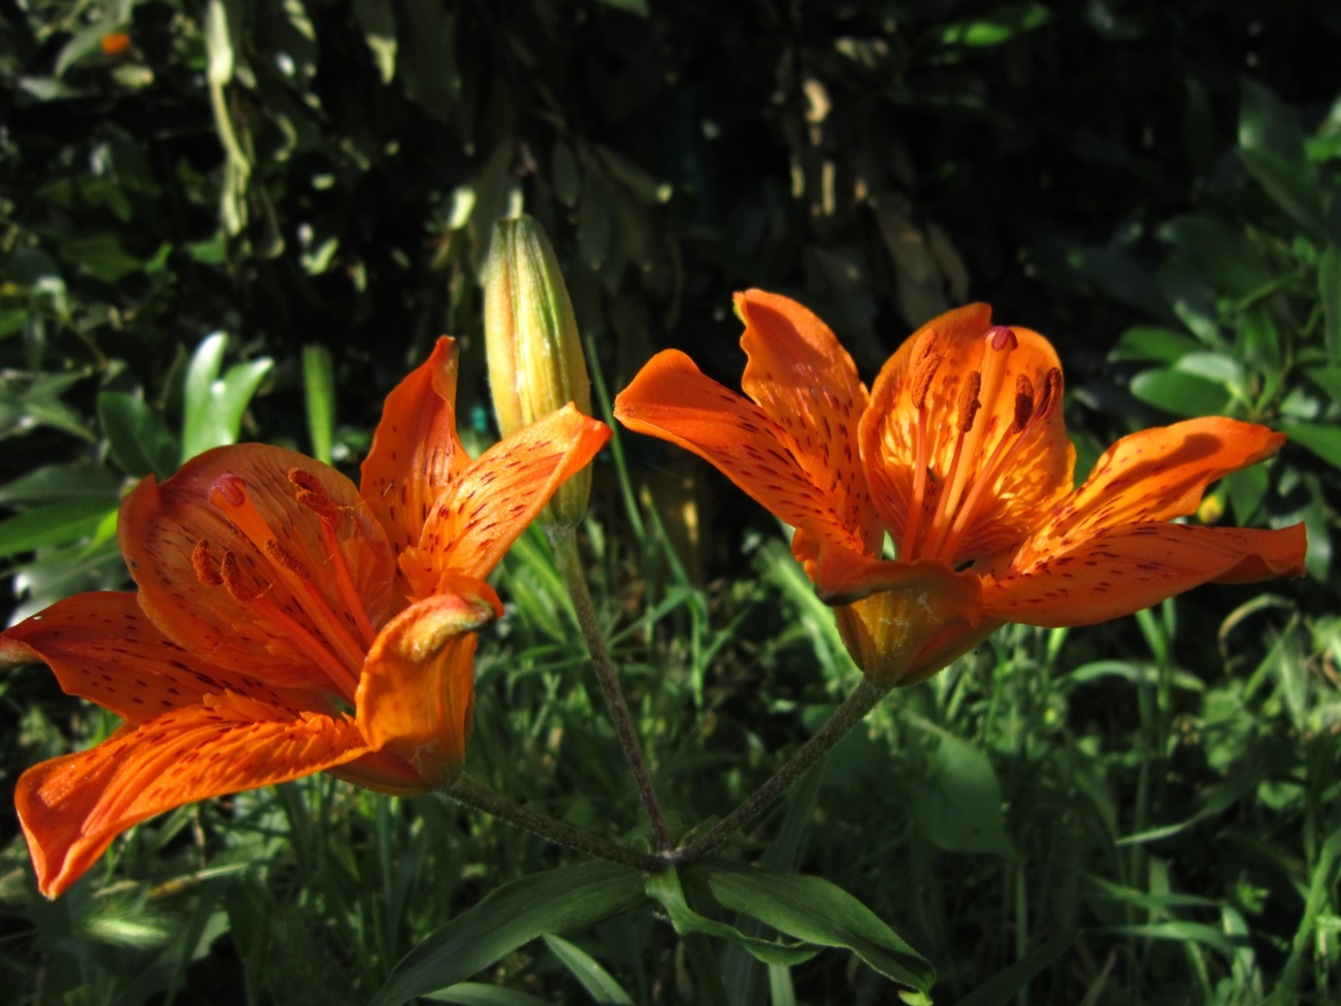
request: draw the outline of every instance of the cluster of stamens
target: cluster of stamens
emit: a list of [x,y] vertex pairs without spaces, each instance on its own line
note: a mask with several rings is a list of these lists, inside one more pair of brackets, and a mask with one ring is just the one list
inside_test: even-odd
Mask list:
[[[342,511],[312,474],[296,468],[287,473],[299,508],[295,520],[310,520],[309,513],[316,516],[325,561],[319,573],[326,592],[303,560],[283,543],[252,500],[245,479],[233,473],[221,475],[205,491],[209,505],[227,519],[238,534],[251,542],[266,562],[261,570],[252,561],[244,574],[243,562],[228,548],[218,558],[207,539],[197,540],[190,559],[198,580],[209,587],[222,587],[233,599],[255,611],[259,620],[283,631],[285,641],[313,661],[341,694],[353,698],[363,661],[376,635],[337,537]],[[274,584],[282,584],[293,603],[281,595]],[[338,614],[327,595],[333,590],[337,601]]]
[[[932,471],[932,433],[927,398],[945,357],[934,331],[924,333],[915,348],[908,375],[909,401],[915,412],[913,485],[904,527],[897,544],[900,559],[935,559],[954,564],[966,533],[992,502],[994,488],[1035,432],[1049,421],[1061,398],[1062,376],[1056,366],[1046,371],[1039,391],[1025,374],[1016,375],[1011,426],[983,457],[984,440],[993,434],[996,420],[977,421],[984,404],[995,404],[1006,391],[1007,360],[1019,344],[1015,333],[1005,326],[993,326],[984,335],[985,348],[980,370],[971,371],[959,380],[954,417],[956,436],[949,463],[943,472]],[[988,410],[994,418],[999,410]]]

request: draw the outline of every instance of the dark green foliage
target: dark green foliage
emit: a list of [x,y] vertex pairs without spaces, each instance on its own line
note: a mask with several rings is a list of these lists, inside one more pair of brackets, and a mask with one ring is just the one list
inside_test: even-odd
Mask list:
[[[116,501],[132,478],[167,475],[191,452],[240,438],[293,445],[353,471],[388,389],[443,331],[462,340],[461,422],[468,442],[489,440],[476,274],[495,218],[523,208],[543,222],[560,253],[599,379],[617,390],[655,348],[680,346],[729,384],[741,371],[729,295],[749,285],[794,294],[832,324],[868,379],[914,324],[970,298],[1053,338],[1068,369],[1069,413],[1083,459],[1136,426],[1219,412],[1283,428],[1292,441],[1274,462],[1224,480],[1201,518],[1261,526],[1309,522],[1309,580],[1257,590],[1210,589],[1118,625],[1068,633],[1012,628],[929,684],[897,696],[724,855],[777,872],[802,871],[858,896],[938,971],[939,1003],[1326,1004],[1339,994],[1341,595],[1333,558],[1341,474],[1341,96],[1335,77],[1341,10],[1323,2],[679,2],[644,0],[124,0],[0,2],[0,553],[16,615],[77,591],[125,585],[114,537]],[[35,894],[14,818],[0,825],[0,983],[22,1003],[222,1004],[367,1002],[406,953],[508,881],[586,867],[539,839],[435,798],[389,801],[322,777],[176,811],[136,829],[58,903]],[[841,641],[770,520],[715,474],[651,441],[624,435],[618,464],[601,461],[586,548],[609,637],[676,831],[725,813],[810,733],[853,682]],[[644,847],[648,839],[542,537],[521,540],[498,577],[510,614],[481,646],[472,773],[572,824]],[[551,943],[495,941],[500,958],[442,1002],[696,1001],[706,944],[686,943],[644,906]],[[817,938],[791,912],[735,911],[725,868],[684,873],[684,927],[699,918],[743,938],[723,955],[723,991],[734,1002],[887,1003],[892,943],[760,963],[739,947]],[[40,668],[0,676],[0,796],[27,765],[106,737],[113,719],[63,696]]]

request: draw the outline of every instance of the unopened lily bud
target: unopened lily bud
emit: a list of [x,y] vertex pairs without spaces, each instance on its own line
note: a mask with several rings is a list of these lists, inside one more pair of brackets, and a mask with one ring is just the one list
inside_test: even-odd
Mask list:
[[[575,315],[553,248],[540,225],[528,215],[496,223],[484,271],[484,323],[491,394],[500,431],[504,437],[573,402],[582,413],[591,414],[589,379]],[[585,514],[590,487],[590,469],[585,469],[562,484],[539,520],[572,527]]]

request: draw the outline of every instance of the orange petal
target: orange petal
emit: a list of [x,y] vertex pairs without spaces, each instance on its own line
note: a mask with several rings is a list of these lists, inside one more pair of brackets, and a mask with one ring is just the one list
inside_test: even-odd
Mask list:
[[1090,625],[1134,612],[1206,582],[1242,583],[1302,573],[1307,540],[1303,523],[1280,530],[1199,527],[1161,523],[1142,523],[1098,532],[1078,545],[1043,556],[996,581],[989,577],[984,580],[984,607],[989,617],[1044,626]]
[[669,441],[707,460],[752,498],[787,523],[806,532],[819,541],[859,553],[874,546],[875,529],[848,524],[848,517],[836,510],[834,498],[815,481],[787,446],[787,436],[761,408],[701,373],[687,355],[669,349],[654,356],[615,399],[614,415],[629,429]]
[[403,760],[387,752],[370,752],[354,760],[329,770],[329,774],[351,784],[393,796],[414,796],[430,792],[434,789]]
[[461,578],[455,583],[461,592],[436,594],[416,603],[395,617],[380,633],[368,657],[357,696],[357,721],[370,745],[407,763],[426,783],[444,787],[454,781],[463,766],[472,726],[473,698],[473,658],[477,631],[502,613],[496,594],[483,582]]
[[852,657],[872,683],[883,687],[910,685],[926,679],[992,633],[1001,622],[983,619],[980,578],[970,573],[957,573],[945,564],[931,561],[893,562],[829,550],[808,567],[821,597],[835,606],[836,623]]
[[55,898],[83,875],[119,833],[155,814],[198,800],[298,778],[355,759],[368,749],[353,722],[277,707],[232,694],[208,697],[201,705],[169,711],[138,725],[123,727],[96,748],[44,762],[22,774],[15,793],[16,805],[43,894]]
[[218,448],[196,457],[160,486],[148,477],[123,501],[118,538],[140,591],[140,605],[162,631],[180,645],[214,664],[258,675],[279,686],[339,691],[351,699],[367,646],[391,607],[395,568],[386,537],[347,478],[309,457],[277,447],[251,444]]
[[1227,474],[1272,456],[1284,442],[1286,437],[1263,426],[1220,417],[1208,417],[1134,433],[1118,441],[1099,459],[1087,480],[1063,502],[1035,549],[1050,553],[1097,530],[1148,521],[1163,521],[1194,514],[1208,485]]
[[457,435],[455,416],[458,357],[453,339],[444,336],[438,340],[429,359],[409,374],[388,396],[369,453],[362,466],[360,490],[397,552],[417,544],[424,524],[437,497],[457,479],[470,461]]
[[735,307],[746,326],[740,342],[749,359],[741,380],[742,388],[773,422],[782,444],[816,487],[830,499],[830,506],[844,526],[860,530],[862,539],[874,538],[876,518],[860,457],[857,436],[858,423],[867,406],[868,392],[858,377],[854,363],[827,325],[809,310],[786,297],[752,290],[735,295]]
[[609,438],[610,431],[604,424],[581,413],[571,404],[499,441],[476,459],[435,503],[417,546],[401,555],[401,567],[412,587],[412,597],[419,600],[435,593],[444,574],[455,573],[477,578],[488,574],[519,535],[542,510],[559,485],[586,466]]
[[[984,374],[991,307],[976,303],[949,312],[923,325],[888,361],[873,385],[871,405],[861,425],[860,440],[875,500],[896,541],[904,541],[909,515],[918,507],[916,539],[924,541],[938,521],[952,521],[958,512],[940,513],[961,438],[962,402],[970,373]],[[963,456],[957,464],[969,466],[958,506],[973,505],[950,560],[954,565],[1019,545],[1035,522],[1038,509],[1072,487],[1073,454],[1059,406],[1019,434],[1014,432],[1019,381],[1023,378],[1033,389],[1035,403],[1040,402],[1052,371],[1060,382],[1060,366],[1055,350],[1044,336],[1026,329],[1012,328],[1017,345],[1007,353],[995,395],[984,384],[979,393],[980,409],[973,418],[972,437],[962,437],[972,456]],[[918,549],[902,557],[915,558]]]
[[139,608],[134,593],[96,592],[69,597],[3,633],[4,642],[21,644],[30,660],[48,663],[66,694],[82,697],[111,711],[135,725],[169,710],[200,703],[206,695],[232,691],[279,705],[322,708],[325,700],[318,694],[283,693],[252,676],[208,663],[166,638]]

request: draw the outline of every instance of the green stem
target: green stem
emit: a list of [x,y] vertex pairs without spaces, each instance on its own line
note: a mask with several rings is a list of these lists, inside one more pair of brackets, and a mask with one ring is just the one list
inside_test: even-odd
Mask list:
[[778,799],[807,770],[822,758],[829,750],[873,709],[888,691],[864,679],[861,683],[814,735],[763,784],[733,811],[698,838],[674,851],[669,858],[676,864],[692,862],[711,854],[738,831],[753,821]]
[[650,822],[656,847],[660,852],[669,853],[673,845],[629,711],[608,653],[578,552],[575,530],[571,527],[553,526],[547,529],[556,563],[568,586],[581,632],[584,638],[618,738],[633,775],[638,793]]
[[484,812],[553,842],[600,858],[648,872],[655,872],[664,868],[664,862],[659,858],[624,847],[610,840],[563,822],[511,800],[484,784],[463,774],[447,792],[448,796],[460,803]]

